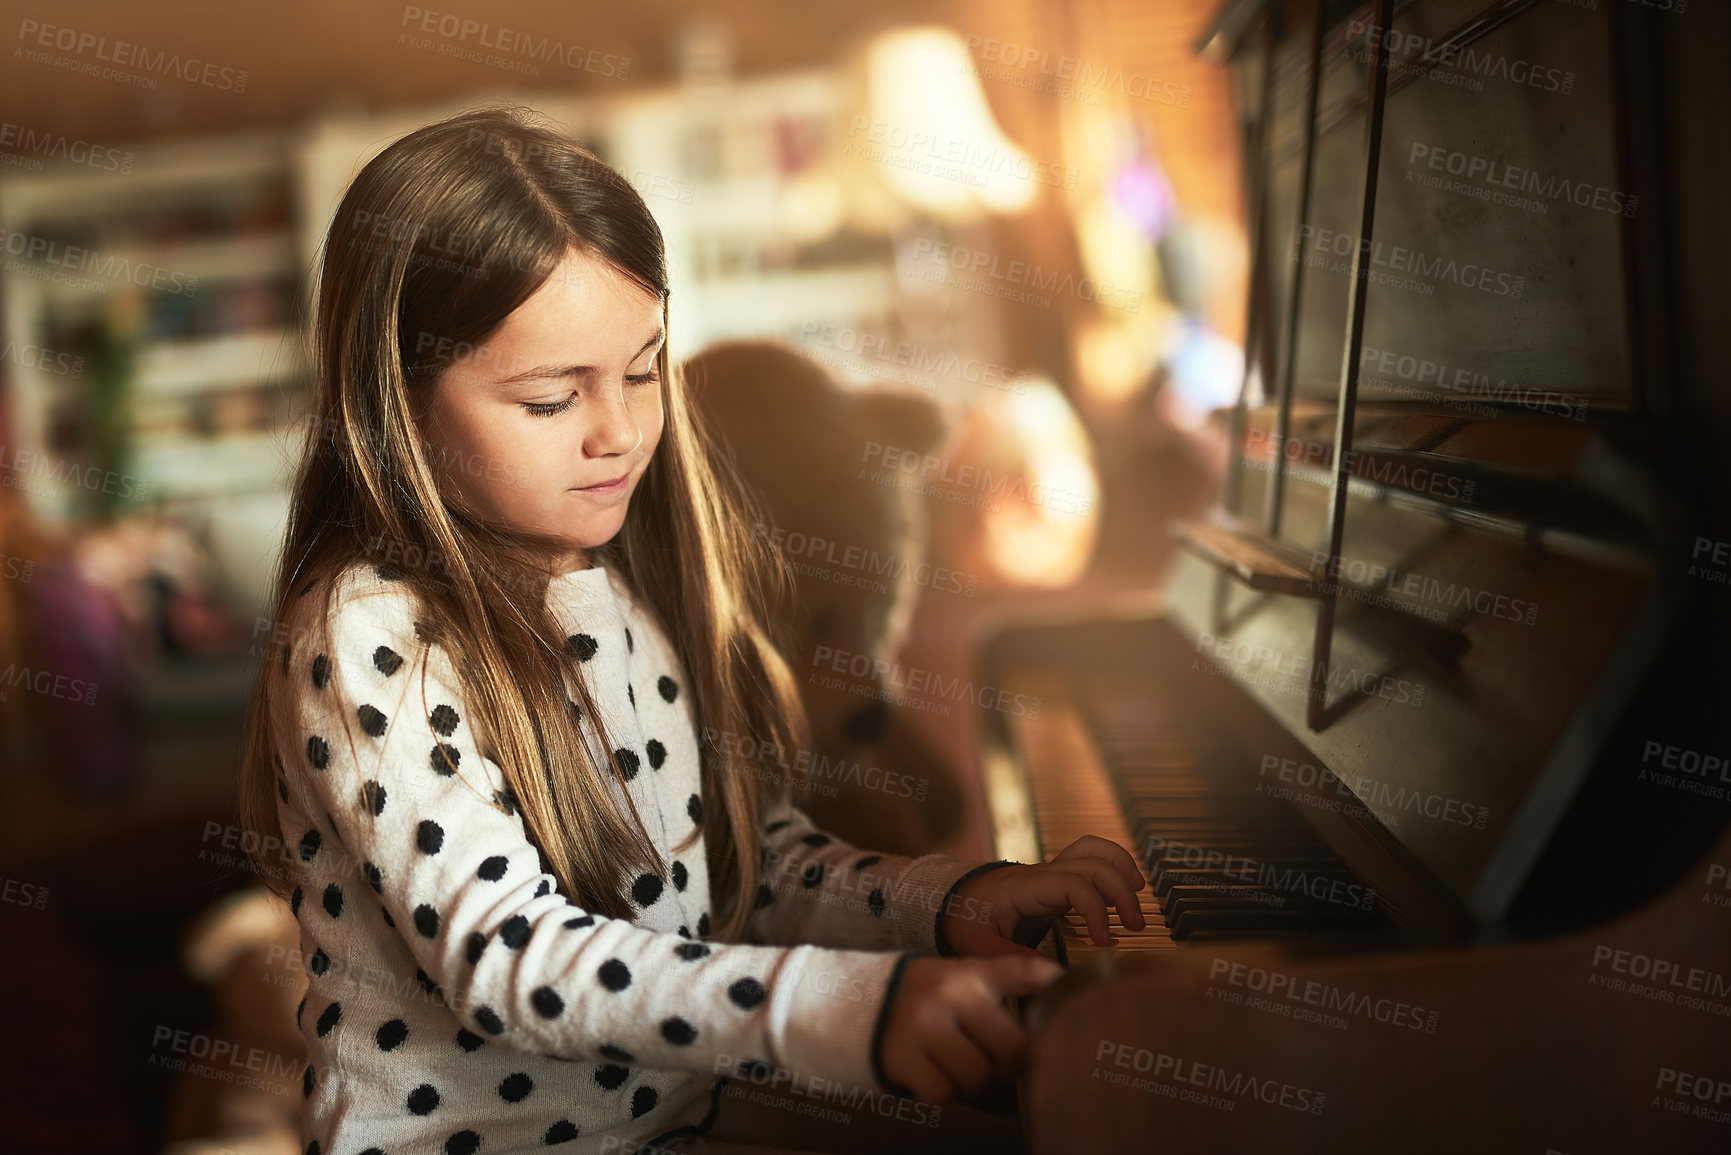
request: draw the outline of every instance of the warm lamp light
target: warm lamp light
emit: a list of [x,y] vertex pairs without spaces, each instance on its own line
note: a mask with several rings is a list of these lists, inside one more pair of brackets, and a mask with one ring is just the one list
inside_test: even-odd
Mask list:
[[1036,193],[1033,162],[997,125],[973,70],[964,40],[948,28],[927,27],[890,31],[874,40],[866,51],[867,113],[851,124],[848,139],[853,152],[873,161],[882,180],[898,198],[916,209],[954,223],[969,223],[989,213],[1013,213],[1029,207]]

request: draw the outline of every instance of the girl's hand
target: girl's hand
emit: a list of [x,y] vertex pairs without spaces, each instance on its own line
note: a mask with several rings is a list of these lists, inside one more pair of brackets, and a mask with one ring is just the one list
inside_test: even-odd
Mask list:
[[968,881],[956,893],[944,915],[945,936],[951,948],[962,955],[1039,955],[1021,942],[1037,940],[1057,917],[1074,908],[1083,915],[1096,946],[1109,945],[1108,905],[1116,906],[1121,924],[1137,932],[1147,925],[1134,895],[1148,884],[1129,852],[1117,844],[1095,836],[1083,836],[1046,863],[1008,866],[983,872]]
[[977,1090],[991,1077],[1010,1078],[1020,1066],[1026,1045],[1026,1033],[1004,1003],[1006,997],[1033,995],[1065,973],[1059,965],[1031,951],[1032,958],[950,959],[928,957],[912,959],[903,971],[882,1041],[881,1060],[885,1076],[925,1102],[937,1104]]

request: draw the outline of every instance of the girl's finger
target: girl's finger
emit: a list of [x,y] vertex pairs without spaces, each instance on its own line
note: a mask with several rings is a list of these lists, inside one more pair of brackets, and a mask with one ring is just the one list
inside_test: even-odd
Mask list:
[[1085,919],[1096,945],[1106,946],[1109,934],[1106,902],[1089,878],[1073,869],[1052,868],[1038,876],[1033,887],[1017,897],[1019,910],[1027,902],[1039,903],[1038,911],[1023,911],[1027,914],[1061,914],[1067,910],[1074,910]]
[[1131,930],[1143,930],[1146,924],[1132,887],[1127,884],[1121,874],[1102,858],[1078,857],[1063,864],[1062,869],[1085,875],[1098,891],[1118,910],[1121,923]]
[[1133,891],[1139,891],[1147,885],[1147,880],[1129,851],[1113,841],[1092,835],[1084,835],[1059,852],[1051,861],[1065,861],[1081,858],[1093,858],[1105,861],[1126,881]]
[[942,1104],[951,1100],[956,1093],[956,1086],[931,1057],[929,1044],[922,1043],[919,1055],[909,1061],[909,1077],[904,1085],[916,1099],[933,1104]]
[[992,1058],[953,1019],[950,1024],[927,1039],[925,1049],[936,1066],[960,1093],[971,1093],[983,1085],[992,1074]]
[[1031,958],[1021,956],[992,958],[980,961],[979,966],[996,997],[1032,995],[1044,989],[1065,973],[1062,966],[1036,952],[1031,952],[1035,956]]
[[999,1001],[985,999],[958,1008],[957,1018],[962,1030],[989,1056],[1000,1074],[1009,1075],[1018,1067],[1026,1047],[1026,1032]]

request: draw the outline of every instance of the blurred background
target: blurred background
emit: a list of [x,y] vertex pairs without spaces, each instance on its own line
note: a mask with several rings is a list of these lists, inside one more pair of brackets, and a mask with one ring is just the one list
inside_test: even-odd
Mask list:
[[[262,1086],[249,1106],[229,1074],[194,1077],[185,1066],[244,1031],[282,1040],[280,1010],[300,997],[277,915],[261,906],[232,815],[238,748],[256,661],[272,634],[266,601],[312,388],[307,338],[320,243],[337,201],[360,166],[403,132],[480,102],[504,100],[542,110],[634,183],[662,225],[672,266],[672,355],[708,358],[704,400],[775,520],[761,528],[802,576],[802,641],[816,654],[888,658],[891,675],[810,702],[824,756],[896,770],[905,778],[820,772],[808,804],[854,842],[980,857],[993,853],[972,743],[985,694],[917,690],[967,680],[982,623],[1145,595],[1159,583],[1167,517],[1206,506],[1223,469],[1225,440],[1205,414],[1238,396],[1246,264],[1238,121],[1228,76],[1196,51],[1211,0],[888,0],[877,3],[512,1],[461,8],[303,0],[274,5],[3,3],[12,41],[0,97],[0,860],[8,1078],[0,1081],[8,1151],[288,1150],[272,1123],[299,1100]],[[769,399],[797,416],[810,406],[808,455],[751,452]],[[718,342],[762,342],[714,357]]]

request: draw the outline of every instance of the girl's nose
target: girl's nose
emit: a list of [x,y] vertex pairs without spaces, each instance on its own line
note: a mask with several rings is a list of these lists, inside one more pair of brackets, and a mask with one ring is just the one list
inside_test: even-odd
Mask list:
[[622,387],[618,392],[610,392],[598,408],[596,425],[590,430],[587,447],[591,456],[620,455],[632,452],[641,442],[643,435],[641,427],[631,412]]

